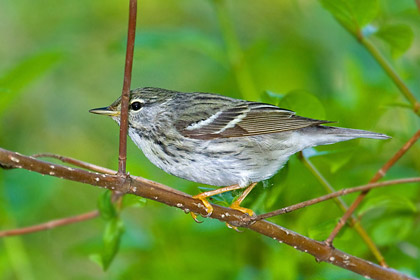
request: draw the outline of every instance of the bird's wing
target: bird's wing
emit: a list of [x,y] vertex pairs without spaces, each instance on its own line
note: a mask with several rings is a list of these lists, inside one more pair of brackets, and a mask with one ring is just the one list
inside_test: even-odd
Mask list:
[[250,136],[282,132],[286,131],[295,130],[306,127],[330,122],[329,121],[317,120],[296,116],[294,112],[277,107],[269,104],[254,102],[242,102],[244,103],[233,104],[227,108],[219,110],[212,110],[213,114],[209,114],[204,118],[200,118],[195,121],[181,121],[177,127],[178,131],[184,136],[189,138],[206,140],[211,139]]

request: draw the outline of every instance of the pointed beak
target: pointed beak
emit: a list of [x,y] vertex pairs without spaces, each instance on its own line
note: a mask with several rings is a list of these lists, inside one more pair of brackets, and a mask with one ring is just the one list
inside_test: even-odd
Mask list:
[[89,110],[90,114],[91,113],[102,115],[113,116],[118,116],[120,115],[120,111],[116,111],[109,107],[105,107],[101,108],[97,108]]

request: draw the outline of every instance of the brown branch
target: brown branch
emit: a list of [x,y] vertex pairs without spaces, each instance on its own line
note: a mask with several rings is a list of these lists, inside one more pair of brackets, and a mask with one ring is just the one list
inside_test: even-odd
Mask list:
[[415,2],[419,11],[420,11],[420,0],[415,0]]
[[420,177],[413,178],[408,178],[386,181],[378,183],[372,183],[360,186],[344,189],[319,197],[289,206],[270,212],[251,218],[254,221],[261,220],[273,217],[279,215],[291,212],[305,207],[325,201],[334,198],[356,192],[367,191],[376,188],[394,185],[399,184],[404,184],[409,183],[420,182]]
[[[141,178],[134,180],[130,177],[124,177],[116,175],[107,175],[59,165],[50,163],[9,151],[0,148],[0,165],[6,168],[21,168],[47,175],[53,176],[118,191],[122,193],[128,193],[157,201],[166,204],[170,206],[179,208],[187,212],[192,211],[203,215],[207,214],[205,208],[199,200],[194,199],[189,195],[174,191],[169,187]],[[269,237],[279,242],[292,246],[301,251],[312,255],[319,261],[327,262],[373,279],[416,279],[391,269],[385,268],[348,254],[329,246],[325,243],[313,240],[294,232],[264,220],[252,222],[250,217],[236,210],[213,204],[214,210],[211,217],[235,226],[242,226]]]
[[[308,158],[304,156],[303,152],[299,152],[298,155],[304,166],[306,166],[309,170],[318,180],[327,192],[330,193],[336,192],[336,190],[327,180],[315,166]],[[344,200],[339,197],[338,197],[334,199],[334,200],[340,209],[344,212],[347,210],[348,206]]]
[[129,15],[128,32],[125,65],[124,78],[121,99],[120,131],[119,150],[119,164],[118,173],[121,175],[126,173],[127,130],[128,130],[128,111],[130,88],[131,84],[132,68],[134,48],[135,36],[136,25],[137,5],[137,0],[130,0],[129,9]]
[[31,155],[36,158],[54,158],[59,160],[65,163],[68,163],[72,165],[92,171],[98,172],[101,173],[113,175],[117,173],[113,170],[82,161],[68,157],[63,156],[49,153],[40,153],[38,154]]
[[84,221],[98,217],[100,213],[96,210],[93,211],[74,216],[60,219],[53,220],[40,224],[26,227],[17,229],[8,230],[0,231],[0,238],[2,237],[20,235],[34,233],[39,231],[48,230],[56,227],[63,226]]
[[[117,172],[111,169],[110,169],[89,163],[72,158],[54,154],[48,153],[39,153],[41,154],[36,154],[31,157],[37,157],[37,158],[41,157],[54,158],[59,160],[65,163],[67,163],[92,171],[110,175],[114,175],[118,173]],[[164,185],[160,185],[160,187],[165,189],[169,191],[176,192],[179,194],[184,194],[184,193],[175,189],[173,189]],[[137,180],[141,183],[144,178],[131,175],[131,179]]]
[[[403,146],[401,149],[397,151],[392,158],[381,167],[370,181],[372,183],[376,182],[383,177],[384,177],[387,172],[416,142],[420,137],[420,130],[418,130]],[[336,226],[333,230],[328,238],[327,237],[326,243],[331,245],[334,239],[342,228],[346,223],[349,218],[360,204],[366,195],[368,194],[369,190],[366,190],[359,195],[340,219]]]
[[[376,245],[363,227],[358,221],[352,214],[349,219],[349,224],[353,227],[363,240],[366,244],[381,266],[385,267],[389,267],[385,260],[384,256],[382,254],[379,249]],[[300,158],[303,163],[313,174],[329,193],[335,192],[336,191],[332,186],[326,179],[312,163],[308,158],[304,157],[302,152],[299,152]],[[348,207],[342,199],[338,197],[333,199],[343,212],[344,213],[347,211]]]

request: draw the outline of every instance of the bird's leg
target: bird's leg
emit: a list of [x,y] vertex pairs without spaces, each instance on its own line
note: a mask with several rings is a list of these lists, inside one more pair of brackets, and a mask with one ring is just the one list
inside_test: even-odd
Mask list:
[[258,183],[252,183],[252,184],[248,186],[246,190],[242,193],[236,201],[231,204],[230,208],[240,211],[249,215],[250,216],[252,216],[256,214],[250,209],[239,206],[246,197],[252,190],[256,185]]
[[[206,209],[207,215],[204,217],[209,217],[212,213],[213,212],[213,208],[209,202],[208,202],[207,198],[212,196],[230,191],[243,188],[242,186],[235,184],[237,185],[233,185],[225,187],[224,187],[210,191],[204,192],[200,194],[193,196],[194,199],[198,199],[202,202]],[[197,215],[191,211],[191,215],[195,221],[199,221],[197,219]]]

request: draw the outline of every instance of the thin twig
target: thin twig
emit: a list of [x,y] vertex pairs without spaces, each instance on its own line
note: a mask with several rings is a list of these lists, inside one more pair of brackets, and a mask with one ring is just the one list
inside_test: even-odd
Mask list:
[[398,88],[405,98],[409,101],[412,106],[415,113],[420,116],[420,104],[413,93],[404,82],[402,79],[392,67],[390,63],[386,60],[375,46],[366,38],[362,38],[359,42],[366,48],[387,74]]
[[126,163],[127,141],[128,119],[128,112],[129,98],[131,83],[132,70],[133,60],[134,46],[136,25],[137,5],[137,0],[130,0],[129,9],[128,35],[127,40],[127,45],[125,63],[124,79],[121,100],[120,130],[119,150],[119,154],[118,175],[126,174]]
[[[418,130],[394,155],[394,156],[379,169],[370,181],[371,183],[376,182],[383,177],[384,177],[387,172],[416,142],[420,137],[420,130]],[[367,194],[368,190],[361,193],[351,205],[341,218],[329,236],[326,241],[327,244],[331,245],[334,239],[349,218],[362,201]]]
[[[72,158],[50,153],[40,153],[32,156],[33,157],[40,158],[38,157],[54,158],[66,163],[72,164],[72,165],[103,174],[113,175],[117,174],[117,172],[113,170],[90,163],[89,163]],[[184,193],[175,189],[168,187],[164,185],[161,185],[161,187],[166,189],[166,190],[175,192],[182,195]],[[144,178],[131,175],[130,178],[138,181],[141,182],[145,180]]]
[[[15,168],[21,168],[43,174],[80,182],[119,191],[122,193],[129,193],[149,199],[155,200],[173,207],[179,208],[187,212],[192,211],[203,215],[207,214],[206,210],[202,203],[188,195],[171,191],[169,187],[141,178],[134,180],[117,175],[111,175],[99,174],[83,170],[50,163],[9,151],[0,148],[0,165],[10,169]],[[284,228],[269,222],[263,220],[252,223],[251,218],[247,215],[239,211],[213,204],[214,210],[211,217],[235,226],[243,226],[268,237],[293,247],[298,250],[312,255],[319,261],[327,262],[373,279],[414,279],[395,270],[384,268],[370,262],[345,253],[332,247],[327,246],[324,242],[316,241]]]
[[61,226],[63,226],[84,221],[95,218],[99,215],[98,209],[90,212],[84,213],[76,216],[68,217],[60,219],[53,220],[43,223],[36,225],[15,229],[0,231],[0,238],[2,237],[20,235],[28,234],[33,233],[40,231],[47,230]]
[[[299,152],[299,157],[302,162],[309,170],[318,180],[327,192],[330,193],[336,192],[335,188],[329,183],[326,179],[313,164],[308,158],[304,156],[303,152]],[[346,211],[348,207],[345,202],[344,200],[339,197],[335,198],[334,199],[334,200],[341,210],[344,212]]]
[[[357,220],[353,215],[351,215],[349,221],[350,224],[356,231],[363,240],[370,250],[381,266],[385,267],[389,267],[386,262],[384,257],[378,248],[369,235],[363,227]],[[304,156],[302,152],[299,152],[300,158],[303,163],[314,175],[327,191],[329,193],[337,192],[333,187],[327,180],[312,163],[309,159]],[[344,201],[344,200],[339,197],[333,199],[339,207],[344,213],[347,211],[348,207]]]
[[117,173],[113,170],[96,165],[78,160],[73,158],[63,156],[49,153],[41,153],[37,154],[31,155],[36,158],[54,158],[59,160],[65,163],[68,163],[72,165],[92,171],[98,172],[100,173],[113,175]]
[[420,182],[420,177],[415,177],[413,178],[408,178],[386,181],[378,183],[372,183],[365,185],[344,189],[319,197],[309,200],[276,210],[271,212],[256,216],[251,218],[251,220],[256,221],[265,219],[273,217],[279,215],[291,212],[305,207],[325,201],[334,198],[356,192],[371,190],[371,189],[393,185],[400,184],[412,183],[416,182]]

